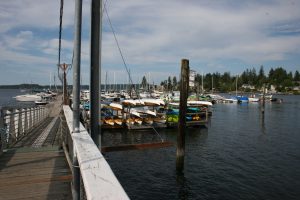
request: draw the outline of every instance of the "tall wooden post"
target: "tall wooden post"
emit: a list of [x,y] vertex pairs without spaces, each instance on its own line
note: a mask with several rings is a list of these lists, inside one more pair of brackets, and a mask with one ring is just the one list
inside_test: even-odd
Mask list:
[[262,106],[261,111],[263,115],[265,111],[265,85],[264,83],[263,89],[263,93]]
[[184,164],[185,146],[185,137],[186,119],[187,101],[189,85],[189,60],[185,59],[181,59],[181,71],[180,92],[180,99],[179,118],[179,122],[178,126],[179,130],[177,137],[177,141],[176,162],[176,168],[177,172],[182,172],[184,168]]

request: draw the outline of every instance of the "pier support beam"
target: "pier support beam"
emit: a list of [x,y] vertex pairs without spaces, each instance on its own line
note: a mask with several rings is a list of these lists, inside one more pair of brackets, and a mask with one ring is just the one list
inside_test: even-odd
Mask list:
[[181,59],[181,68],[180,97],[179,119],[178,129],[179,131],[177,137],[177,141],[176,162],[176,168],[177,172],[181,173],[183,171],[184,167],[185,146],[185,136],[186,120],[185,116],[186,116],[187,105],[187,101],[189,85],[189,60],[185,59]]

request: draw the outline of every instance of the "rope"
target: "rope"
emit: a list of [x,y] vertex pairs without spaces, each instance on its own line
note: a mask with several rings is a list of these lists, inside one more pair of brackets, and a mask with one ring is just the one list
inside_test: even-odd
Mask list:
[[[109,24],[111,29],[116,43],[118,48],[118,50],[122,59],[124,66],[128,74],[129,78],[129,80],[132,86],[133,86],[133,82],[131,77],[130,72],[125,61],[125,59],[122,52],[118,41],[116,36],[114,28],[113,28],[111,20],[108,14],[107,7],[106,9],[106,4],[107,0],[106,0],[104,4],[104,10],[108,19]],[[164,141],[160,134],[158,132],[153,126],[152,128],[155,132],[160,138],[162,142]],[[139,100],[141,99],[139,94],[136,90],[135,87],[132,87],[135,92],[136,93]],[[146,109],[144,108],[143,108],[144,110]]]
[[[127,73],[128,73],[129,79],[130,82],[132,86],[133,86],[133,82],[131,77],[130,72],[125,61],[125,59],[122,52],[118,41],[116,36],[114,28],[113,28],[111,20],[108,14],[107,7],[106,9],[106,4],[107,0],[104,5],[104,10],[108,19],[109,24],[111,29],[117,46],[125,68]],[[140,100],[140,97],[138,93],[137,92],[134,87],[133,88],[133,89],[137,95]]]

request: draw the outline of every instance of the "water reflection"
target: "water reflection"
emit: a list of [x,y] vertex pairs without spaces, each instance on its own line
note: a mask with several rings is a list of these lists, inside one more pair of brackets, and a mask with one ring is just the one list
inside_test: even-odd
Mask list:
[[260,123],[261,121],[261,130],[262,134],[266,134],[265,121],[265,113],[261,113],[260,118],[261,118]]
[[188,199],[188,186],[186,178],[185,179],[184,173],[177,173],[176,179],[178,195],[178,199],[183,200],[184,200]]

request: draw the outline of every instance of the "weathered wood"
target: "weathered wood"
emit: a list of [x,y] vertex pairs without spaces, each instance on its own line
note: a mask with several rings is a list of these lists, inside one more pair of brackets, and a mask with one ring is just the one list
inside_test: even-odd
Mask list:
[[185,146],[185,137],[186,119],[187,101],[189,85],[189,60],[185,59],[182,59],[181,64],[181,71],[180,92],[180,98],[179,115],[179,119],[177,141],[176,162],[176,168],[177,172],[182,172],[184,168],[184,164]]
[[[71,135],[77,156],[81,174],[83,181],[87,199],[129,199],[127,195],[119,182],[112,171],[110,167],[101,153],[93,141],[90,136],[81,123],[80,124],[80,133],[72,133]],[[63,106],[64,113],[69,130],[72,130],[72,112],[69,106]]]
[[48,151],[20,153],[20,152],[9,151],[0,157],[0,199],[53,199],[71,199],[71,192],[70,188],[71,174],[64,157],[64,153],[60,151]]
[[[265,83],[263,87],[263,92],[262,105],[261,111],[263,115],[265,113]],[[263,116],[263,117],[264,117],[265,116]]]

